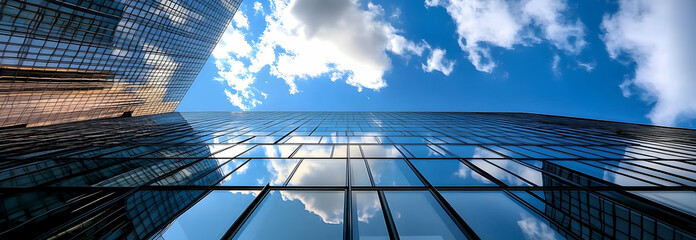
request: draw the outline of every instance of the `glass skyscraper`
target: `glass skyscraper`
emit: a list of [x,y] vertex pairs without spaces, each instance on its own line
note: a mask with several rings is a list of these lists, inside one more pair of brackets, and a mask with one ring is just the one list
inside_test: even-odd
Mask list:
[[242,0],[2,0],[0,7],[0,127],[25,126],[37,126],[96,118],[143,115],[172,112],[181,100],[227,27]]
[[0,239],[696,239],[696,131],[691,130],[541,115],[504,113],[371,112],[208,112],[204,113],[171,113],[147,116],[93,120],[39,127],[0,129]]

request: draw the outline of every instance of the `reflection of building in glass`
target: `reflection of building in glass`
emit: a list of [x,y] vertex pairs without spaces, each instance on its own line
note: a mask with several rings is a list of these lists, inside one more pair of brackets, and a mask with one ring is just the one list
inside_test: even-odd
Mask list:
[[343,112],[260,112],[238,113],[211,112],[207,113],[175,113],[127,118],[114,118],[38,127],[0,130],[0,221],[0,239],[36,238],[45,239],[168,239],[182,235],[190,239],[218,238],[231,239],[266,238],[305,239],[399,239],[418,238],[457,239],[534,239],[545,238],[591,239],[693,239],[696,220],[696,163],[696,131],[690,130],[526,114]]
[[43,0],[34,1],[9,0],[0,2],[0,123],[0,127],[23,125],[34,126],[105,117],[117,117],[123,115],[143,115],[170,112],[174,110],[208,57],[241,1],[237,0],[185,1],[168,0],[154,1]]

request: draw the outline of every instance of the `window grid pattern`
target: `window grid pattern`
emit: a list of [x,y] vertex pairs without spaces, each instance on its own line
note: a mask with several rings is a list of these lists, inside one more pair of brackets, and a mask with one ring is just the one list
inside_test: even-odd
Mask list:
[[[174,233],[228,239],[264,238],[309,239],[360,239],[369,238],[394,239],[429,236],[451,239],[533,238],[542,236],[571,239],[694,239],[696,188],[696,132],[691,130],[528,114],[494,113],[349,112],[209,112],[205,113],[173,113],[127,118],[93,120],[39,127],[0,131],[0,223],[0,238],[79,238],[170,239]],[[220,224],[197,225],[189,220],[194,216],[214,219],[218,211],[234,212],[233,220],[227,219]],[[490,229],[498,225],[507,229],[505,237]],[[497,223],[491,224],[477,216],[491,216]],[[289,218],[298,223],[283,224]]]
[[7,0],[0,3],[0,127],[19,126],[38,126],[66,122],[125,115],[147,115],[173,111],[189,88],[237,10],[242,0],[177,0],[155,1],[138,0],[130,1],[92,0]]

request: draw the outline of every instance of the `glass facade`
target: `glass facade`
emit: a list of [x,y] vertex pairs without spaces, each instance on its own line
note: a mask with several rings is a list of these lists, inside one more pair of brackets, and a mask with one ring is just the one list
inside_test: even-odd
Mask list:
[[143,115],[172,112],[181,100],[212,51],[242,0],[2,0],[0,4],[0,127],[25,126],[37,126],[96,118]]
[[0,129],[0,239],[534,239],[696,239],[696,131],[692,130],[528,114],[495,113],[337,112],[209,112],[205,113],[170,113],[147,116],[93,120],[38,127]]

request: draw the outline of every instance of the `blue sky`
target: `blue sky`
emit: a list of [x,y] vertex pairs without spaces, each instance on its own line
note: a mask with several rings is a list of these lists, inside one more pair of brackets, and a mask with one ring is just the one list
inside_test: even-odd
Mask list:
[[691,67],[696,60],[696,29],[689,25],[696,20],[692,13],[696,8],[696,1],[654,1],[650,0],[618,1],[499,0],[481,1],[427,0],[423,1],[287,0],[258,1],[246,0],[242,4],[233,21],[176,111],[265,111],[288,110],[353,111],[485,111],[528,112],[696,128],[696,68]]

